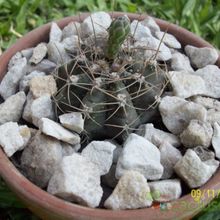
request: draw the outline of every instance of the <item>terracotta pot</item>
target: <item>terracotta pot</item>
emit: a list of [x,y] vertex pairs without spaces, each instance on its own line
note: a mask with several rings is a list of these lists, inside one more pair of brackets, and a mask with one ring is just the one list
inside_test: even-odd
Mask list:
[[[207,190],[213,190],[216,194],[220,192],[220,171],[219,169],[206,185],[200,188],[203,193],[204,191],[204,198],[201,198],[201,203],[194,201],[190,194],[186,195],[175,201],[171,202],[167,210],[162,210],[159,205],[149,208],[134,210],[115,211],[100,209],[93,209],[70,203],[55,197],[42,190],[33,184],[20,173],[6,156],[0,148],[0,174],[11,189],[25,204],[29,209],[42,219],[49,219],[53,220],[60,219],[95,220],[117,220],[122,219],[131,220],[136,219],[141,220],[145,219],[152,220],[188,219],[196,214],[213,199],[213,196],[208,195]],[[26,48],[35,46],[40,42],[48,40],[48,35],[50,27],[49,23],[30,32],[19,40],[0,57],[0,78],[2,79],[6,71],[9,60],[16,52]],[[183,45],[188,44],[200,47],[208,46],[209,47],[213,47],[208,43],[192,33],[180,27],[162,20],[156,19],[156,21],[162,30],[166,30],[177,38]],[[81,21],[89,14],[82,14],[79,16],[68,17],[58,21],[58,25],[62,28],[67,25],[71,21]],[[147,15],[128,14],[131,20],[135,19],[140,20],[144,19]],[[122,14],[118,12],[111,14],[114,18]],[[217,62],[217,65],[220,66],[220,57]]]

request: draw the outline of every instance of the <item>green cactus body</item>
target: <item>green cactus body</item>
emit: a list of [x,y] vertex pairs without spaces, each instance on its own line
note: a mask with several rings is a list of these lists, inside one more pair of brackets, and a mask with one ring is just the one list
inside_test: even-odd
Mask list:
[[[125,17],[121,17],[114,20],[110,26],[106,57],[100,56],[91,56],[92,51],[90,46],[88,54],[84,53],[85,57],[84,61],[77,61],[77,54],[74,60],[58,68],[54,74],[58,87],[58,91],[54,98],[58,115],[69,112],[77,111],[82,113],[85,119],[84,130],[88,141],[94,140],[115,139],[121,142],[127,138],[128,134],[137,129],[140,124],[152,121],[154,116],[157,115],[157,107],[155,109],[156,97],[162,95],[163,87],[166,81],[165,72],[157,63],[153,65],[145,60],[140,58],[136,52],[129,49],[127,53],[121,49],[121,45],[128,35],[130,28],[129,20]],[[126,64],[127,57],[131,57],[127,63]],[[112,62],[115,57],[117,58]]]
[[127,37],[130,32],[130,24],[129,20],[126,16],[123,16],[116,18],[111,24],[108,30],[109,34],[109,36],[107,44],[107,48],[106,57],[109,59],[114,59],[117,55],[122,44]]

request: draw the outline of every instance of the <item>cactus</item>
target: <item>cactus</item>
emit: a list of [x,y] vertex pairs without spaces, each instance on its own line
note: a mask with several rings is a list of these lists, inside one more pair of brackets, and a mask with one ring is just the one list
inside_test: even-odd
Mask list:
[[124,50],[122,46],[125,39],[130,40],[129,36],[130,28],[130,23],[127,17],[123,16],[113,21],[108,30],[109,35],[107,41],[106,51],[104,55],[97,55],[96,48],[86,48],[86,45],[81,45],[80,54],[76,54],[72,61],[58,68],[54,73],[58,88],[58,92],[53,98],[58,115],[65,113],[76,111],[81,112],[85,117],[84,133],[88,141],[95,140],[100,140],[108,138],[117,139],[120,143],[127,138],[128,134],[136,130],[140,124],[152,121],[157,113],[157,100],[161,95],[166,84],[165,70],[154,60],[146,60],[139,56],[139,52],[137,48],[129,48],[129,50]]

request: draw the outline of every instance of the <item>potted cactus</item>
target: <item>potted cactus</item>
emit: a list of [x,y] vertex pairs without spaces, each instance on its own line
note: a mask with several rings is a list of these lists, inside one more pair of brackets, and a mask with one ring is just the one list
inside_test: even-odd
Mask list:
[[[8,184],[33,212],[42,218],[51,219],[146,219],[183,219],[194,215],[215,197],[190,194],[191,190],[203,192],[217,189],[219,185],[219,161],[215,158],[220,158],[218,144],[220,140],[218,120],[220,90],[218,89],[219,75],[219,67],[214,63],[219,62],[217,51],[206,42],[186,30],[158,19],[134,14],[113,13],[112,17],[105,12],[98,12],[91,15],[87,14],[62,19],[56,23],[48,24],[29,33],[1,56],[0,73],[2,77],[6,73],[0,85],[0,93],[4,100],[0,107],[0,174]],[[198,199],[202,202],[202,206],[198,205]],[[204,73],[209,71],[209,77]]]

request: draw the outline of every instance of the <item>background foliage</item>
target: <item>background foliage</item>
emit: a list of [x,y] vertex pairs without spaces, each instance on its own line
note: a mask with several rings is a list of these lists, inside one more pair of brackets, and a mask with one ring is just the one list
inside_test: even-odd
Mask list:
[[[0,54],[20,37],[32,29],[50,21],[59,19],[63,17],[73,15],[85,11],[97,11],[101,10],[108,11],[121,11],[137,13],[146,13],[150,15],[170,21],[184,27],[202,37],[220,49],[220,0],[135,0],[61,0],[57,1],[53,0],[0,0]],[[10,191],[0,179],[0,220],[21,220],[38,219],[30,213]],[[215,220],[220,219],[220,198],[214,201],[214,205],[207,208],[194,219],[201,220],[206,220],[210,219]]]

